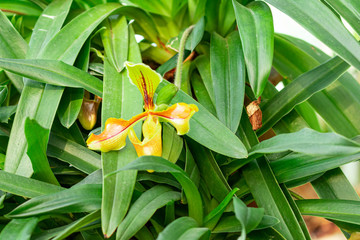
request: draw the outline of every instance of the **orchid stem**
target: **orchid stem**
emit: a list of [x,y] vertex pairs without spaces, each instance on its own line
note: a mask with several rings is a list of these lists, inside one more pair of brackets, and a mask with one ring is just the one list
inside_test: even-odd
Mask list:
[[192,25],[185,30],[181,38],[180,43],[178,55],[177,65],[176,68],[175,79],[174,83],[177,88],[179,89],[181,88],[182,74],[183,60],[184,56],[184,52],[185,48],[186,40],[193,29],[194,27],[194,25]]

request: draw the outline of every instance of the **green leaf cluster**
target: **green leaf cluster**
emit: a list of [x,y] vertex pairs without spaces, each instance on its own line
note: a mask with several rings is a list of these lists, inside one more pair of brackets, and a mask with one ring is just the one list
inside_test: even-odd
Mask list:
[[[2,0],[0,6],[0,239],[137,239],[141,240],[210,239],[311,239],[302,215],[322,217],[334,222],[348,238],[360,230],[360,198],[342,171],[340,166],[360,159],[360,84],[356,74],[360,69],[360,3],[349,0],[298,1],[288,0],[148,0]],[[142,97],[137,88],[130,82],[124,65],[125,61],[147,64],[164,78],[155,94],[159,104],[174,104],[180,102],[196,105],[199,109],[190,120],[190,131],[184,136],[179,136],[171,125],[162,122],[162,156],[138,156],[130,141],[121,151],[97,152],[87,149],[86,140],[91,132],[97,134],[104,129],[107,118],[122,118],[127,120],[143,111]],[[269,4],[288,15],[335,52],[331,57],[305,41],[286,35],[274,33],[274,22]],[[319,199],[304,199],[291,189],[307,183],[315,189]],[[90,131],[82,127],[78,118],[87,114],[94,120],[95,127]],[[102,98],[100,107],[88,109],[86,103]],[[141,123],[133,129],[141,137]],[[256,104],[256,112],[249,111],[249,104]],[[263,124],[254,130],[254,120]]]

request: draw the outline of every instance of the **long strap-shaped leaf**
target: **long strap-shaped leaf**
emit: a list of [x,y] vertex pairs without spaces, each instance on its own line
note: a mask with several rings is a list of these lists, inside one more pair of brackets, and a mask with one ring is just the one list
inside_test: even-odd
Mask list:
[[318,199],[310,199],[306,200],[300,200],[296,201],[296,203],[303,215],[307,215],[318,216],[330,219],[358,225],[358,228],[360,228],[360,213],[359,209],[360,203],[359,201],[345,200],[340,200]]
[[[126,71],[119,73],[115,67],[106,59],[105,61],[103,105],[102,108],[102,128],[104,129],[106,120],[111,117],[129,119],[142,111],[142,98],[137,88],[131,84]],[[108,237],[112,235],[123,219],[129,207],[136,180],[137,171],[126,171],[110,177],[103,179],[102,212],[102,229],[104,234]],[[120,151],[115,151],[106,153],[102,153],[102,162],[103,176],[124,166],[138,157],[132,144],[128,141],[126,147]],[[139,48],[135,40],[134,33],[132,29],[129,34],[130,39],[128,60],[134,62],[141,62],[141,58]],[[136,134],[140,137],[141,129],[140,124],[135,127]],[[106,47],[115,47],[112,45],[106,45],[105,52],[112,51]],[[128,28],[126,24],[122,27]],[[108,29],[105,31],[112,31],[112,29]],[[122,33],[125,30],[120,29]],[[116,62],[113,58],[112,62]]]
[[333,50],[350,64],[360,70],[360,44],[355,39],[347,30],[340,20],[333,14],[331,10],[324,5],[321,1],[315,0],[302,1],[284,0],[265,0],[269,3],[288,15],[299,23],[311,33]]
[[36,179],[56,185],[60,185],[51,169],[50,165],[47,158],[46,152],[48,141],[49,134],[49,130],[42,128],[35,120],[26,119],[25,124],[25,132],[26,138],[28,142],[28,148],[27,153],[32,163],[34,173],[33,177]]
[[[16,30],[6,16],[1,10],[0,13],[0,58],[25,58],[28,47],[26,42]],[[11,73],[7,75],[20,93],[24,85],[21,77],[15,75]]]
[[155,212],[158,208],[162,207],[169,202],[176,201],[180,199],[180,193],[172,190],[172,189],[162,185],[158,185],[144,192],[136,201],[131,207],[128,214],[124,220],[119,226],[117,233],[116,240],[127,240],[131,238],[136,232],[140,230],[151,217]]
[[174,164],[160,157],[150,156],[144,156],[139,158],[131,163],[120,169],[119,169],[111,174],[120,172],[124,170],[146,170],[151,169],[155,171],[162,172],[170,172],[179,182],[183,188],[188,201],[189,209],[189,216],[195,219],[201,225],[203,218],[203,210],[201,198],[196,186],[186,173],[181,168]]
[[0,66],[4,69],[32,79],[40,82],[54,85],[58,86],[78,88],[83,88],[96,95],[101,96],[102,94],[102,81],[95,77],[77,68],[57,60],[48,60],[26,59],[6,59],[0,58]]
[[[314,108],[322,117],[336,132],[349,137],[354,136],[358,134],[359,118],[356,118],[357,109],[359,85],[349,73],[346,73],[339,78],[337,82],[333,83],[329,91],[326,89],[314,95],[308,100]],[[276,36],[275,47],[274,67],[284,75],[293,78],[314,67],[330,58],[320,50],[301,40],[286,36]],[[340,199],[359,200],[360,198],[339,167],[327,172],[315,180],[311,182],[320,198],[329,199]],[[332,163],[339,164],[354,160],[354,157],[334,157]],[[294,176],[289,171],[290,175],[284,176],[283,180],[287,181],[287,177]],[[308,173],[316,169],[310,167],[310,171],[303,169]],[[297,62],[297,59],[306,59],[306,61]],[[288,64],[281,64],[284,60]],[[295,170],[294,174],[300,172]],[[291,131],[298,131],[295,128]],[[332,167],[331,166],[324,164],[328,167]],[[334,93],[342,93],[337,95]],[[321,162],[319,166],[321,169]]]
[[[307,101],[334,131],[348,137],[352,137],[360,133],[360,119],[355,116],[360,108],[360,98],[358,93],[360,90],[360,84],[348,73],[344,73],[338,80],[325,89],[315,94],[310,98]],[[279,73],[290,80],[294,79],[303,73],[308,71],[314,68],[320,64],[331,58],[315,47],[299,39],[284,35],[278,36],[275,39],[274,66]]]
[[353,28],[359,35],[360,33],[360,24],[359,26],[360,18],[360,2],[355,0],[325,0],[331,5]]
[[33,179],[27,178],[17,175],[3,171],[0,171],[0,190],[2,191],[11,193],[16,195],[30,198],[59,192],[65,189],[62,187]]
[[274,36],[273,21],[270,8],[268,7],[266,3],[259,1],[255,1],[251,3],[246,7],[242,5],[235,0],[232,0],[233,4],[239,33],[244,51],[244,54],[249,81],[256,97],[260,96],[264,89],[271,70],[273,54]]
[[281,91],[277,94],[262,107],[263,119],[263,127],[258,132],[260,135],[264,133],[298,104],[306,100],[315,93],[323,89],[333,82],[349,68],[348,64],[338,57],[334,57],[334,58],[326,62],[312,70],[300,76],[289,84]]
[[214,87],[215,99],[215,103],[217,115],[220,121],[224,123],[228,128],[234,132],[237,130],[242,112],[245,87],[245,67],[242,49],[240,39],[237,32],[232,32],[227,38],[223,38],[219,35],[215,33],[212,34],[210,48],[210,59],[211,73]]
[[8,224],[5,227],[1,232],[0,237],[0,239],[4,239],[23,240],[29,240],[39,220],[39,219],[35,217],[31,217],[31,218],[18,219],[14,219]]
[[[273,227],[280,232],[286,239],[306,239],[306,234],[304,234],[289,203],[277,182],[267,160],[263,157],[249,163],[241,169],[246,182],[250,189],[251,193],[259,207],[263,207],[265,209],[265,213],[275,217],[279,219],[281,222]],[[241,136],[246,136],[247,139],[242,139],[247,142],[249,147],[258,143],[257,138],[251,129],[251,125],[247,118],[243,117],[239,128],[239,132],[242,132]]]
[[297,180],[317,174],[339,167],[343,165],[360,159],[360,153],[358,153],[345,156],[326,156],[318,157],[301,154],[292,154],[281,159],[271,162],[271,166],[279,182],[287,182]]
[[74,167],[85,173],[89,174],[101,168],[101,158],[99,154],[71,140],[56,134],[51,134],[50,137],[47,151],[47,155],[53,157],[57,158],[72,165]]
[[[187,136],[188,136],[197,142],[210,149],[221,154],[234,158],[243,158],[247,156],[247,151],[244,145],[236,135],[214,116],[195,100],[180,89],[173,99],[172,103],[184,102],[190,104],[196,104],[200,110],[190,119],[190,130]],[[164,80],[159,84],[163,86],[169,84],[167,81]]]
[[[30,176],[32,173],[30,162],[25,152],[27,144],[24,134],[24,119],[28,117],[37,120],[42,127],[49,129],[51,126],[64,88],[50,85],[44,85],[31,81],[27,81],[24,89],[22,93],[13,126],[15,130],[11,132],[5,164],[5,170],[11,172],[15,172],[22,175]],[[44,48],[39,56],[43,58],[61,60],[68,64],[72,64],[81,48],[83,44],[95,28],[109,15],[118,9],[121,5],[113,3],[95,6],[75,18],[61,30],[50,40],[46,46],[52,46]],[[37,49],[39,52],[41,49]]]
[[101,203],[101,184],[83,184],[58,192],[50,194],[39,196],[31,199],[22,204],[10,212],[7,216],[11,218],[18,218],[48,214],[65,213],[85,212],[89,212],[100,209]]

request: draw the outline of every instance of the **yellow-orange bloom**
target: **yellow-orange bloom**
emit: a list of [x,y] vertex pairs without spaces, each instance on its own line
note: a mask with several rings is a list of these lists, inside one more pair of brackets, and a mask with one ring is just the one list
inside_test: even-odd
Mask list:
[[139,121],[146,117],[147,114],[144,111],[144,113],[137,115],[129,120],[127,120],[112,118],[107,119],[104,130],[100,135],[91,134],[87,141],[88,148],[94,150],[99,150],[103,152],[107,152],[113,150],[119,150],[126,146],[126,138],[130,129]]
[[[111,118],[106,121],[104,131],[98,135],[91,134],[86,143],[90,149],[106,152],[113,150],[119,150],[126,145],[126,138],[129,133],[129,138],[136,150],[138,156],[149,155],[162,156],[161,125],[158,119],[162,119],[172,124],[176,129],[179,135],[185,134],[190,130],[189,122],[194,113],[198,111],[198,107],[193,104],[177,103],[162,111],[154,111],[155,107],[153,99],[156,89],[162,79],[161,76],[144,64],[134,64],[126,62],[126,67],[128,71],[128,75],[132,83],[137,86],[142,94],[144,101],[144,106],[145,112],[139,114],[128,120]],[[143,125],[143,141],[139,140],[132,128],[135,124],[144,119],[146,119]]]
[[143,135],[143,141],[140,141],[136,135],[134,129],[130,130],[129,134],[129,138],[136,150],[138,156],[150,155],[157,156],[161,156],[162,154],[162,148],[161,129],[161,125],[158,120],[158,119],[151,116],[149,116],[144,122],[143,127],[142,125]]

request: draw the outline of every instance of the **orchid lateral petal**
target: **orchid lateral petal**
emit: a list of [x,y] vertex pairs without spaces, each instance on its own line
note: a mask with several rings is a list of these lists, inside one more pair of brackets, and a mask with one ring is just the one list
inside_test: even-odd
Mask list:
[[143,125],[143,134],[144,138],[143,141],[140,141],[132,128],[129,133],[129,138],[130,140],[133,144],[136,150],[138,157],[140,157],[146,155],[161,156],[162,154],[162,148],[161,129],[161,125],[156,117],[149,116],[145,121]]
[[193,114],[198,111],[198,107],[196,105],[192,104],[180,103],[176,103],[165,110],[163,111],[153,111],[149,114],[156,116],[157,116],[169,122],[176,128],[178,135],[182,135],[187,134],[190,128],[189,121]]
[[107,119],[104,130],[101,134],[97,135],[91,134],[87,141],[88,148],[94,150],[99,150],[103,152],[107,152],[113,150],[119,150],[126,146],[126,138],[130,129],[139,121],[146,117],[148,115],[145,113],[141,113],[128,120],[112,118]]
[[146,65],[141,63],[137,64],[129,63],[131,62],[126,62],[125,65],[128,71],[128,76],[130,80],[134,85],[138,87],[143,97],[144,101],[144,107],[146,111],[154,109],[154,104],[153,99],[155,91],[162,79],[161,75],[156,72]]

